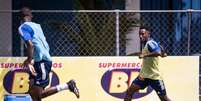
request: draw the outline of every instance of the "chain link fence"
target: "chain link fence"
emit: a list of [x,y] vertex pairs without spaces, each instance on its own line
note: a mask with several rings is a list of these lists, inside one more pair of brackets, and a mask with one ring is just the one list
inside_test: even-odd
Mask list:
[[[44,31],[46,37],[51,49],[50,51],[52,56],[113,56],[118,55],[123,56],[127,55],[126,49],[130,48],[125,44],[131,41],[137,41],[126,37],[133,28],[137,28],[141,25],[145,25],[150,27],[152,31],[152,37],[162,44],[166,50],[169,55],[189,55],[200,54],[201,52],[200,47],[201,49],[201,35],[200,33],[201,29],[200,25],[201,23],[200,18],[201,16],[200,11],[191,11],[187,10],[175,11],[121,11],[115,10],[113,11],[33,11],[34,17],[33,21],[41,24]],[[8,46],[13,48],[8,48],[12,51],[12,56],[19,56],[23,55],[23,45],[17,31],[18,27],[20,23],[18,11],[0,11],[0,15],[8,14],[12,15],[12,19],[10,24],[6,23],[2,17],[0,20],[0,25],[2,29],[8,30],[0,33],[2,36],[6,36],[7,32],[11,32],[12,42],[12,46],[4,44],[0,45],[3,47]],[[5,38],[1,37],[1,40],[5,40],[10,38]],[[133,44],[134,48],[140,48],[135,46],[135,44]],[[131,33],[137,35],[139,33]],[[139,41],[139,37],[135,39]],[[12,31],[10,31],[9,26]]]
[[[91,12],[48,12],[50,13],[42,12],[35,12],[33,13],[34,17],[33,21],[40,23],[42,27],[46,37],[51,49],[50,50],[51,55],[56,56],[114,56],[116,51],[115,44],[116,44],[115,39],[116,41],[115,32],[115,13],[109,13],[101,12],[103,13]],[[18,23],[15,23],[13,29],[14,33],[17,33],[17,28],[20,24],[18,20]],[[13,34],[16,42],[14,43],[19,43],[19,38],[14,36],[17,36],[17,34]],[[18,18],[17,17],[17,12],[16,14],[13,18],[14,22],[17,22]],[[20,55],[19,51],[14,51],[15,56],[16,55]],[[13,45],[15,49],[19,48],[20,45]]]
[[[127,45],[126,47],[126,43],[130,41],[136,41],[130,39],[126,37],[129,32],[133,28],[139,27],[141,25],[145,25],[150,27],[152,31],[152,37],[162,44],[166,50],[169,55],[187,55],[200,54],[201,52],[200,47],[201,49],[201,34],[199,33],[201,29],[200,24],[201,24],[200,17],[201,16],[200,12],[194,12],[190,13],[190,11],[167,11],[163,12],[155,11],[148,12],[132,11],[128,12],[124,11],[120,11],[114,10],[116,11],[33,11],[34,17],[33,21],[40,23],[44,31],[46,37],[51,49],[50,51],[51,55],[56,56],[113,56],[118,55],[123,56],[127,55],[126,51]],[[19,37],[17,34],[17,29],[20,24],[20,20],[18,18],[19,15],[18,12],[13,12],[12,15],[13,45],[12,43],[13,51],[13,56],[17,56],[21,55],[23,46]],[[137,32],[132,34],[138,34]]]

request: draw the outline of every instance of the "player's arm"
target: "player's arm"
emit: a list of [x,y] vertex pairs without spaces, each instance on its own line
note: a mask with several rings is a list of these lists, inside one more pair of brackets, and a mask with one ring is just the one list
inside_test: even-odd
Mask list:
[[159,44],[161,51],[161,57],[167,57],[167,53],[165,51],[164,47],[160,45]]
[[143,52],[136,52],[134,53],[129,54],[126,56],[138,56]]
[[36,75],[35,69],[33,67],[31,63],[33,57],[34,49],[33,44],[31,40],[32,40],[33,32],[32,28],[31,27],[27,25],[24,25],[18,29],[19,33],[21,37],[24,41],[26,45],[27,59],[23,62],[23,66],[26,67],[28,67],[32,74],[32,75]]
[[139,58],[140,56],[140,58],[147,57],[158,57],[159,56],[164,57],[168,55],[166,54],[164,48],[162,46],[155,42],[150,42],[149,44],[148,42],[148,47],[149,53],[144,54],[140,54]]
[[31,40],[26,40],[28,41],[25,41],[27,47],[26,50],[27,54],[27,58],[24,62],[23,65],[26,67],[28,67],[32,74],[32,75],[36,76],[37,74],[34,68],[31,63],[33,56],[34,49],[33,44]]
[[159,45],[160,49],[160,51],[155,51],[148,54],[145,54],[144,57],[158,57],[156,56],[166,57],[167,55],[167,54],[164,49],[163,46]]
[[139,58],[140,57],[156,57],[161,56],[161,52],[150,52],[152,53],[144,54],[140,54]]
[[26,40],[28,41],[25,41],[27,47],[26,50],[27,54],[27,58],[24,62],[24,65],[27,66],[30,64],[31,64],[31,63],[33,56],[34,49],[33,46],[33,42],[32,44],[31,40]]
[[32,27],[26,24],[25,24],[21,26],[21,28],[20,26],[18,30],[21,37],[25,43],[26,45],[27,59],[24,61],[25,65],[24,63],[25,66],[31,63],[31,61],[33,57],[33,50],[34,52],[33,48],[33,44],[31,40],[32,40],[33,34],[34,33],[32,28],[30,28]]

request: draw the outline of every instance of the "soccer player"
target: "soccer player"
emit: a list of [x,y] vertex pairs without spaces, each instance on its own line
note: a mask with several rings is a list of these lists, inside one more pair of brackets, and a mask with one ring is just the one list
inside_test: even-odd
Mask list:
[[132,96],[133,94],[141,89],[143,89],[148,86],[150,86],[155,90],[161,101],[170,101],[170,100],[167,96],[165,86],[161,75],[159,69],[159,56],[164,57],[168,55],[165,52],[163,47],[161,46],[155,41],[150,37],[150,31],[148,27],[140,27],[139,34],[140,39],[144,46],[142,47],[144,47],[141,52],[138,52],[131,55],[138,55],[140,59],[141,58],[143,59],[143,63],[142,67],[138,76],[132,83],[128,89],[127,88],[125,99],[124,97],[124,101],[130,101],[132,100]]
[[[52,65],[52,61],[51,57],[49,53],[49,46],[47,42],[40,24],[31,21],[33,16],[31,10],[27,7],[23,7],[20,12],[20,17],[23,22],[18,29],[21,37],[24,41],[26,45],[27,58],[24,62],[23,65],[24,67],[28,67],[30,71],[30,84],[29,93],[32,98],[33,101],[41,101],[41,99],[56,93],[60,91],[69,89],[71,92],[75,94],[78,99],[79,97],[79,93],[78,89],[74,80],[70,80],[69,82],[52,87],[45,89],[45,88],[49,83],[49,74],[51,70]],[[34,62],[33,66],[31,63],[33,58]]]

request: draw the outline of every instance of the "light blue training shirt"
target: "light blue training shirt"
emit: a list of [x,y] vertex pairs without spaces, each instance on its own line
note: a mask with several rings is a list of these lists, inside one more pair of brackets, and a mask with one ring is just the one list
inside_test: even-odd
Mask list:
[[24,41],[26,41],[31,40],[33,44],[34,48],[34,52],[33,57],[34,61],[37,62],[42,61],[40,60],[52,61],[51,57],[49,53],[49,46],[47,42],[42,29],[40,24],[32,22],[24,22],[23,25],[22,23],[18,29],[20,35]]

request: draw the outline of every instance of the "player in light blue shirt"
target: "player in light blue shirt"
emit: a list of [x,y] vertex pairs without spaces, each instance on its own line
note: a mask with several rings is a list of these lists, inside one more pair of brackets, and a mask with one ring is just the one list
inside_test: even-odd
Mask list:
[[[18,29],[19,33],[21,37],[24,41],[26,45],[27,57],[23,64],[24,67],[28,67],[30,71],[30,86],[29,93],[31,96],[33,101],[41,101],[42,98],[49,96],[63,90],[69,89],[72,92],[79,98],[79,93],[78,89],[74,80],[70,80],[69,82],[52,87],[45,89],[45,88],[49,83],[49,73],[51,72],[52,62],[51,55],[50,57],[49,50],[49,46],[47,42],[40,24],[33,22],[32,21],[32,13],[30,9],[26,7],[23,7],[20,12],[20,16],[23,22]],[[31,61],[32,63],[32,58],[34,60],[34,64],[32,67]]]

